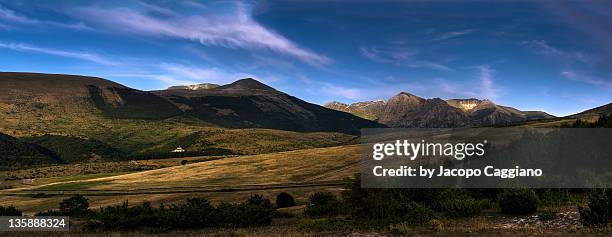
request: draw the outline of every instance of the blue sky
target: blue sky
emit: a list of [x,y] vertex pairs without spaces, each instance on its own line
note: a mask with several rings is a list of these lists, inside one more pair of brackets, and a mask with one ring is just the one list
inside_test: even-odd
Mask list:
[[566,115],[612,102],[612,3],[605,1],[384,1],[247,1],[88,1],[18,1],[0,0],[0,71],[18,71],[60,73],[99,76],[142,90],[153,90],[175,85],[210,82],[224,84],[246,77],[253,77],[280,90],[313,103],[322,104],[333,100],[349,102],[388,98],[403,91],[424,97],[489,99],[499,104],[511,106],[524,110],[543,110],[555,115]]

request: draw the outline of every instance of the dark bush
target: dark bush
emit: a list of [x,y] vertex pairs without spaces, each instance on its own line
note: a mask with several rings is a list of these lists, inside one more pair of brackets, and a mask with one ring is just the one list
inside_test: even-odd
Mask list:
[[35,216],[64,216],[65,214],[58,210],[46,210],[48,211],[40,212],[36,213]]
[[[351,216],[358,220],[379,222],[382,224],[406,222],[411,225],[417,225],[425,223],[433,218],[433,211],[424,203],[436,203],[441,191],[436,189],[367,189],[361,188],[358,175],[347,188],[348,190],[342,193],[346,208],[351,210]],[[420,200],[420,203],[414,200]]]
[[540,207],[544,206],[549,207],[559,207],[565,204],[571,200],[570,190],[566,189],[538,189],[534,190],[538,195],[539,199],[539,205]]
[[10,206],[4,207],[5,206],[0,206],[0,216],[21,216],[22,214],[23,213],[14,206]]
[[599,189],[593,190],[589,197],[588,207],[579,207],[580,218],[582,223],[586,225],[591,225],[606,224],[612,221],[612,190],[610,189],[606,190]]
[[466,217],[475,215],[481,212],[482,209],[487,206],[488,200],[477,200],[470,197],[460,197],[458,198],[452,198],[444,200],[440,202],[440,210],[444,212],[446,216],[453,217]]
[[127,201],[121,205],[115,206],[111,206],[104,208],[100,208],[100,210],[97,214],[96,222],[92,222],[88,223],[90,229],[94,223],[110,228],[126,230],[148,226],[157,227],[164,224],[161,219],[159,213],[147,202],[141,204],[130,208]]
[[427,223],[432,220],[434,216],[433,211],[429,208],[413,201],[400,206],[402,207],[397,211],[404,212],[396,216],[400,216],[402,220],[406,223],[413,225],[422,225]]
[[515,214],[522,215],[532,213],[537,211],[538,201],[539,203],[538,197],[534,191],[530,189],[508,189],[501,193],[498,199],[499,204],[503,213],[508,214]]
[[[238,211],[237,210],[239,221],[232,224],[239,226],[258,226],[269,225],[276,213],[276,211],[273,207],[269,199],[265,199],[260,195],[252,195],[248,200],[241,204],[237,205]],[[221,223],[230,223],[232,222],[225,222],[225,221]]]
[[218,225],[218,216],[216,216],[217,209],[210,204],[208,200],[199,198],[190,198],[185,204],[179,205],[173,205],[166,210],[162,210],[162,211],[170,226],[180,228],[198,228],[216,226]]
[[285,192],[281,192],[283,193],[278,194],[276,198],[276,204],[277,208],[282,208],[291,207],[295,205],[294,200],[294,198],[289,194]]
[[146,229],[162,230],[175,229],[189,229],[209,227],[240,227],[269,225],[276,213],[270,201],[259,195],[255,195],[242,203],[236,204],[222,203],[215,207],[209,203],[207,199],[196,198],[188,199],[185,203],[175,204],[167,207],[162,204],[159,208],[155,208],[146,202],[137,206],[129,207],[127,201],[121,205],[102,208],[97,212],[95,216],[86,221],[86,226],[90,229],[94,229],[98,228],[132,230],[145,228]]
[[81,195],[76,195],[74,196],[63,200],[59,204],[59,210],[65,215],[72,216],[85,214],[88,210],[89,206],[88,199]]
[[183,165],[185,165],[189,162],[186,160],[181,160],[180,164]]
[[308,216],[314,217],[323,216],[332,216],[340,214],[340,203],[336,197],[336,196],[331,193],[327,192],[318,192],[311,195],[309,199],[309,202],[304,213]]

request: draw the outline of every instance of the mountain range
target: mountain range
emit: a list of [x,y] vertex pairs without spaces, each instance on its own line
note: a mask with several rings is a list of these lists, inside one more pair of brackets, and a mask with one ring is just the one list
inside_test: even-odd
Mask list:
[[[190,155],[210,155],[255,154],[320,147],[354,144],[361,128],[404,127],[451,127],[484,126],[542,119],[560,120],[543,112],[535,111],[521,111],[510,107],[498,105],[488,100],[466,99],[443,100],[438,98],[426,99],[407,93],[401,93],[385,101],[380,100],[350,104],[335,102],[321,106],[307,102],[282,92],[251,78],[242,79],[226,85],[205,84],[174,86],[164,90],[150,91],[137,90],[102,78],[72,75],[0,72],[0,169],[54,163],[68,163],[104,160],[136,159],[168,156],[170,151],[181,145]],[[612,103],[562,119],[567,120],[612,114]]]
[[250,78],[219,86],[209,84],[175,87],[157,91],[141,91],[101,78],[73,75],[1,72],[0,77],[0,132],[3,136],[0,145],[0,167],[13,167],[53,163],[66,163],[154,157],[167,157],[170,151],[181,145],[190,155],[206,155],[253,154],[339,145],[355,142],[355,137],[363,127],[384,127],[384,125],[349,114],[309,103],[284,93]]
[[455,99],[443,100],[439,98],[426,99],[404,92],[402,92],[390,98],[387,102],[380,100],[354,103],[349,105],[339,102],[331,102],[324,105],[325,107],[354,114],[361,117],[375,121],[391,127],[405,127],[409,128],[414,127],[422,128],[429,127],[470,127],[487,126],[542,119],[555,118],[553,116],[541,111],[523,111],[510,107],[498,105],[489,100],[481,100],[472,98],[468,99]]
[[117,119],[137,119],[160,120],[179,117],[194,118],[201,121],[224,127],[241,128],[268,128],[295,131],[310,132],[321,131],[357,134],[362,127],[381,127],[377,123],[348,114],[325,108],[321,106],[309,103],[276,90],[251,78],[243,79],[227,85],[219,86],[212,84],[205,84],[192,86],[172,87],[166,90],[148,92],[129,88],[114,82],[99,78],[68,75],[21,73],[0,73],[0,103],[9,108],[9,113],[24,114],[46,112],[51,120],[57,118],[51,115],[80,114],[92,114]]

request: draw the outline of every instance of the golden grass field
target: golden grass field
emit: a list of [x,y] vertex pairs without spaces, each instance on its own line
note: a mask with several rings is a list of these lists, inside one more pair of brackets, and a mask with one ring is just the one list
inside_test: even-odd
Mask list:
[[[0,202],[4,205],[14,205],[29,214],[55,208],[62,199],[75,193],[83,194],[90,199],[92,207],[120,204],[126,200],[135,205],[145,201],[150,201],[154,204],[183,200],[189,197],[205,197],[214,201],[241,201],[253,194],[261,194],[273,200],[278,193],[286,191],[294,195],[299,203],[303,203],[310,193],[318,191],[329,191],[337,193],[341,190],[346,178],[352,177],[359,170],[360,152],[360,145],[309,149],[248,156],[237,156],[198,162],[185,165],[178,165],[181,159],[146,161],[137,161],[152,165],[167,165],[171,167],[137,172],[129,172],[42,178],[33,185],[16,185],[14,189],[0,190]],[[188,158],[194,160],[199,158]]]

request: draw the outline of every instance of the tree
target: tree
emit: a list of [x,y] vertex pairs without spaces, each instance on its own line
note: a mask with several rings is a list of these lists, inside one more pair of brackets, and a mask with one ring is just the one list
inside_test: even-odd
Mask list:
[[281,192],[283,193],[278,194],[276,198],[276,204],[277,208],[281,208],[290,207],[295,205],[294,200],[294,198],[289,194],[285,192]]
[[59,208],[62,213],[69,216],[77,215],[81,215],[83,214],[88,210],[89,206],[88,199],[81,195],[75,195],[75,196],[65,199],[61,202],[59,204]]

